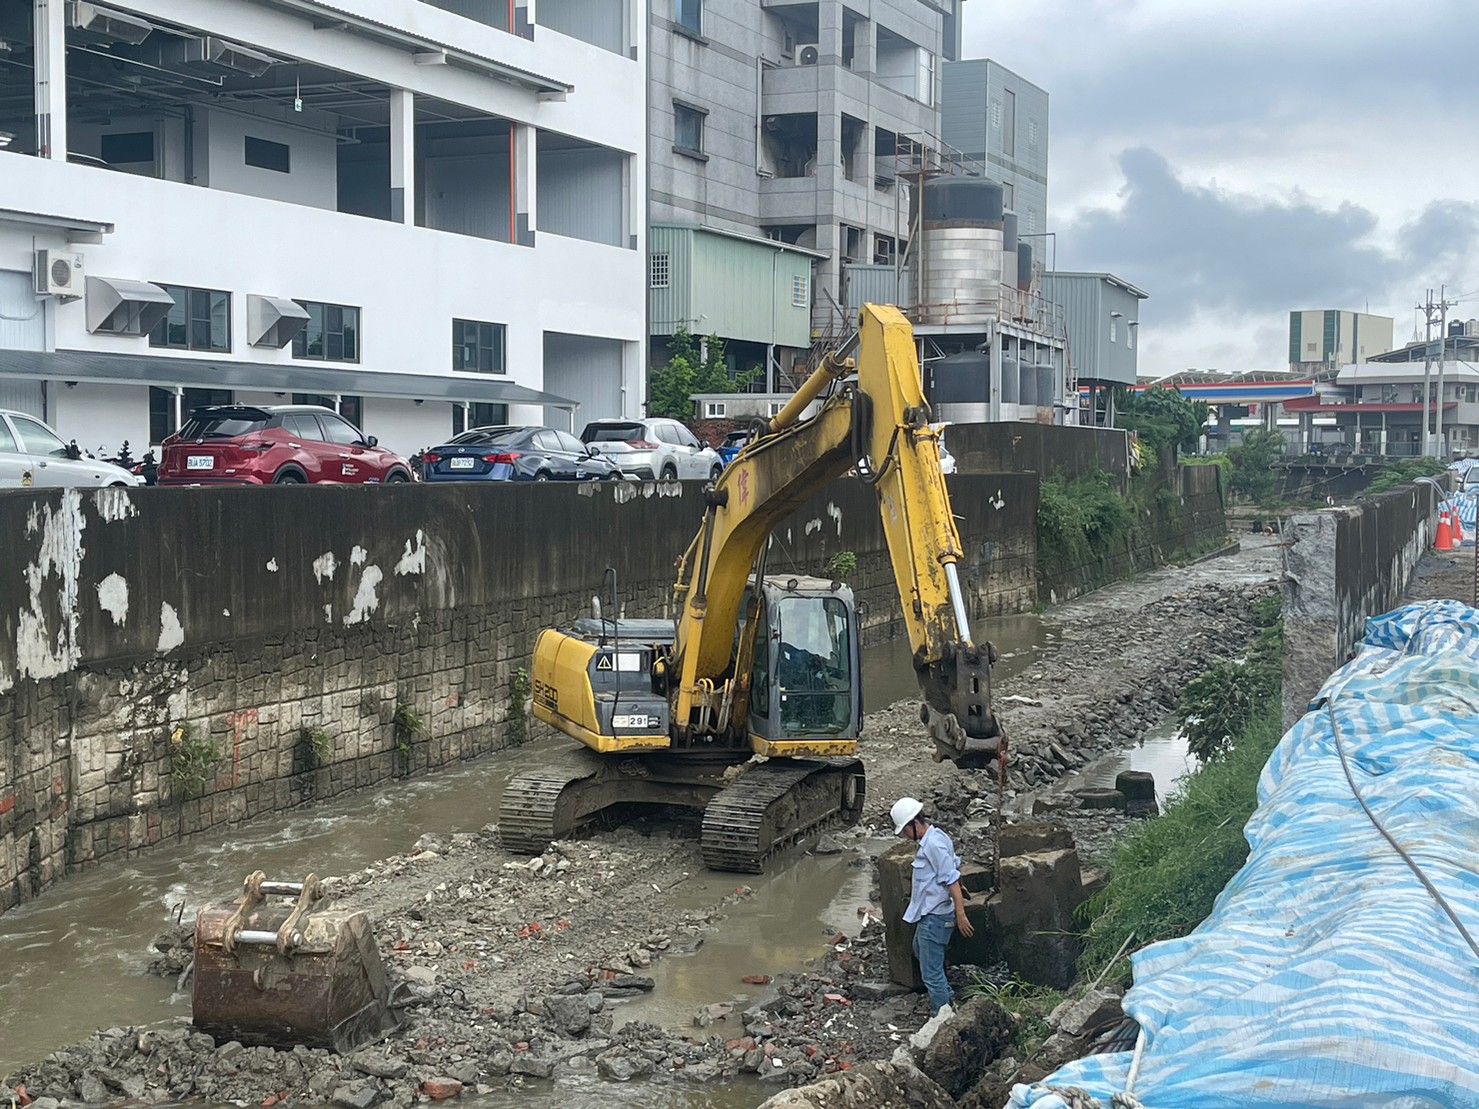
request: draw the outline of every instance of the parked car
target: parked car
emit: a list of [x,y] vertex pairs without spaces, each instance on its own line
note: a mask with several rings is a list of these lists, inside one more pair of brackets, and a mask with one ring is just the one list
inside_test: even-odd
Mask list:
[[366,436],[330,408],[303,405],[269,406],[228,405],[196,409],[180,431],[163,442],[156,480],[159,485],[246,485],[324,483],[368,484],[406,482],[412,479],[407,460],[379,446],[375,436]]
[[751,430],[732,430],[717,449],[722,463],[727,467],[738,455],[755,437],[755,433]]
[[681,422],[666,418],[646,418],[637,420],[607,419],[596,420],[587,424],[580,437],[583,442],[597,446],[603,454],[629,475],[646,480],[716,479],[723,470],[723,463],[715,450],[702,444]]
[[456,436],[443,445],[421,452],[421,477],[429,482],[479,480],[484,481],[618,480],[623,476],[619,467],[601,455],[599,449],[586,445],[568,432],[537,426],[496,425],[471,429]]
[[127,470],[104,461],[86,456],[73,445],[65,444],[58,434],[41,420],[29,414],[0,409],[0,488],[83,486],[135,486],[143,484],[142,479]]

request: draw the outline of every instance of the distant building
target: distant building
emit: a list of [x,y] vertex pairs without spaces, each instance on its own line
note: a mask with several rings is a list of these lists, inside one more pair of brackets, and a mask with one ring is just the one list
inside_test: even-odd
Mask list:
[[1393,348],[1394,324],[1393,318],[1347,311],[1326,309],[1290,311],[1289,358],[1291,372],[1332,376],[1338,367],[1349,364],[1360,364]]
[[990,59],[971,59],[944,63],[941,103],[941,140],[974,161],[982,164],[988,177],[1003,184],[1005,207],[1019,215],[1019,235],[1038,236],[1047,230],[1049,123],[1049,95],[1045,90]]
[[[1051,272],[1043,274],[1043,297],[1061,306],[1066,328],[1069,364],[1080,388],[1089,388],[1091,418],[1082,422],[1113,425],[1112,386],[1134,386],[1137,382],[1138,306],[1150,294],[1110,273]],[[1102,403],[1096,399],[1101,389],[1106,395]]]

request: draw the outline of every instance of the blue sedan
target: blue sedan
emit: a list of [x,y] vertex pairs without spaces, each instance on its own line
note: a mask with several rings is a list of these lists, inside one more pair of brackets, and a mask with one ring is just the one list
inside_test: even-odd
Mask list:
[[489,481],[550,481],[619,480],[624,476],[618,467],[568,432],[537,426],[490,426],[471,429],[453,438],[446,444],[423,451],[419,457],[421,479],[429,482],[474,480]]

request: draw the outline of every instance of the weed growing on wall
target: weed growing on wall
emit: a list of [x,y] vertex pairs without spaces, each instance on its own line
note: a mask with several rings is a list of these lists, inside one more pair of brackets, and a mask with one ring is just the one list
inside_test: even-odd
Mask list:
[[396,742],[396,749],[401,758],[403,771],[409,771],[412,746],[416,737],[426,733],[425,721],[410,703],[403,701],[398,701],[391,721]]
[[509,746],[520,746],[529,740],[528,722],[528,700],[532,689],[528,672],[525,668],[519,667],[510,678],[508,710],[505,732]]
[[835,552],[828,561],[826,567],[827,575],[836,580],[844,580],[856,571],[858,563],[857,555],[852,550]]
[[304,727],[301,731],[302,738],[312,752],[314,765],[321,766],[328,762],[332,752],[332,738],[329,732],[322,728],[311,728]]
[[219,748],[199,735],[195,725],[187,722],[176,727],[170,736],[168,775],[173,796],[180,801],[201,795],[214,776],[216,766],[223,757]]
[[1434,477],[1444,472],[1448,468],[1442,460],[1434,458],[1412,458],[1388,464],[1364,491],[1368,496],[1388,492],[1419,477]]
[[1048,987],[1027,983],[1016,976],[1004,982],[989,982],[972,970],[971,981],[961,991],[964,1000],[982,996],[994,1002],[1015,1017],[1016,1031],[1014,1042],[1018,1055],[1029,1058],[1054,1031],[1047,1021],[1048,1015],[1062,1002],[1064,995]]
[[1130,505],[1120,494],[1112,477],[1103,471],[1095,471],[1069,480],[1058,474],[1041,481],[1038,514],[1038,555],[1040,564],[1054,568],[1077,564],[1104,557],[1115,545],[1128,537],[1133,519]]

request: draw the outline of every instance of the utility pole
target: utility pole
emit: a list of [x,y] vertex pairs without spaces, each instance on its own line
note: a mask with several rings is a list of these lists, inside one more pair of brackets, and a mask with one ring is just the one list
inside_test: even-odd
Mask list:
[[1431,422],[1430,413],[1431,393],[1430,389],[1432,368],[1431,341],[1434,312],[1438,310],[1433,302],[1431,287],[1426,291],[1425,302],[1416,306],[1417,310],[1424,312],[1425,320],[1424,349],[1424,367],[1420,448],[1420,456],[1427,457],[1431,452]]
[[1440,286],[1439,309],[1440,314],[1437,389],[1437,407],[1435,445],[1441,458],[1444,446],[1443,431],[1444,374],[1446,359],[1446,347],[1447,329],[1446,314],[1447,308],[1457,306],[1452,302],[1446,301],[1446,284]]

